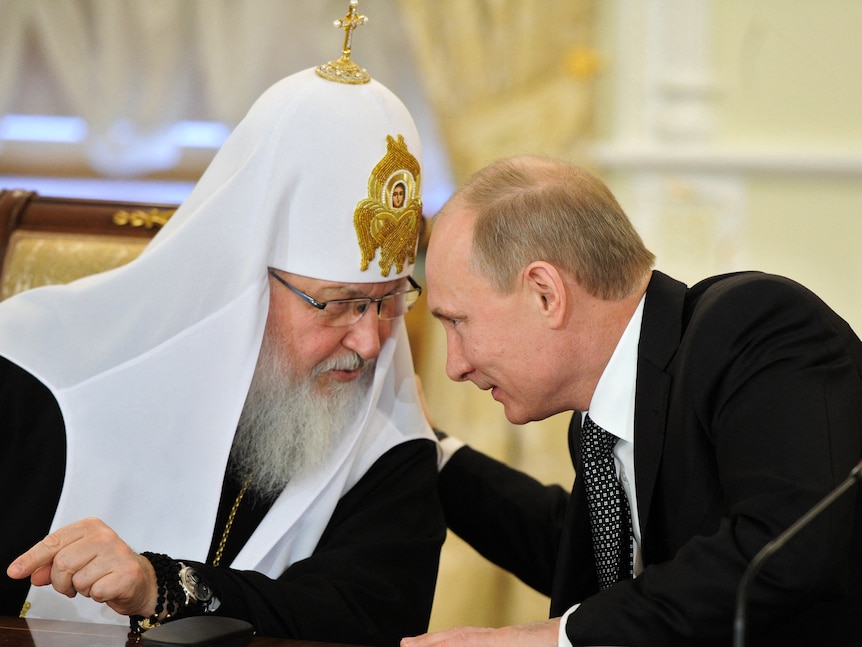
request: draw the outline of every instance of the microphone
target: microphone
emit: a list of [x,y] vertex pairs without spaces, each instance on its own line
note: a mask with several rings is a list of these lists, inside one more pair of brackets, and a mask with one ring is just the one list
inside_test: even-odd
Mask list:
[[851,471],[846,479],[775,539],[764,546],[750,562],[741,580],[738,588],[734,621],[734,647],[744,647],[746,616],[746,609],[749,591],[752,583],[766,561],[811,521],[860,480],[862,480],[862,460]]

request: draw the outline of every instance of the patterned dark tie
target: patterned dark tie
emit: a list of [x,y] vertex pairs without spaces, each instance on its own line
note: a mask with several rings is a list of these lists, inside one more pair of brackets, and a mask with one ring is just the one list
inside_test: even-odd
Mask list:
[[613,448],[618,438],[597,425],[586,415],[581,434],[581,448],[583,464],[583,475],[589,509],[593,540],[594,553],[600,588],[604,589],[621,579],[631,577],[633,560],[631,520],[627,498],[617,477],[614,463]]

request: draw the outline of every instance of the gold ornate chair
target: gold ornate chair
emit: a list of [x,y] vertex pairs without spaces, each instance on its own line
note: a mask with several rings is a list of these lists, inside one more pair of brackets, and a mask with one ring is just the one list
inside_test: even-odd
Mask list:
[[19,292],[40,285],[63,283],[125,264],[137,256],[152,237],[174,212],[175,205],[40,196],[36,192],[20,190],[0,190],[0,300]]

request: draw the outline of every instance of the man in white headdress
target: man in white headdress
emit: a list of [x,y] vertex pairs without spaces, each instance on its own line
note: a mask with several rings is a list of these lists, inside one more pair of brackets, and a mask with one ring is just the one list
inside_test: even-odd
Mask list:
[[[26,616],[100,622],[132,622],[134,629],[193,614],[223,615],[251,621],[258,634],[387,645],[427,627],[445,527],[436,496],[436,446],[418,400],[403,317],[422,292],[411,276],[421,220],[420,142],[412,119],[400,101],[380,84],[333,64],[293,74],[266,91],[229,138],[186,201],[138,259],[121,268],[67,285],[33,289],[0,304],[0,528],[0,555],[10,567],[0,583],[0,614],[17,614],[24,604]],[[389,197],[397,184],[407,191],[402,206],[394,208]]]

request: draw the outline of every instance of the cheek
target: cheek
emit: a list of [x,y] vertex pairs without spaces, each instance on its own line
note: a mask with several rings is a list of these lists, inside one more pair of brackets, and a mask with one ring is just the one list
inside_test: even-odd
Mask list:
[[392,335],[393,321],[378,321],[379,338],[381,347]]
[[452,336],[453,348],[457,354],[473,367],[482,372],[498,369],[504,356],[505,350],[493,335],[477,334],[477,330],[469,330],[465,329],[461,332],[455,332]]
[[308,331],[297,339],[295,349],[302,354],[300,361],[310,369],[337,354],[342,347],[341,342],[344,336],[340,330],[335,328],[324,328]]
[[343,334],[332,334],[337,329],[325,328],[321,330],[307,330],[302,334],[292,336],[283,347],[282,351],[288,353],[291,364],[294,368],[296,377],[302,379],[310,377],[320,365],[336,356],[344,354],[345,349],[341,342]]
[[323,328],[316,324],[314,313],[309,314],[290,307],[286,307],[282,304],[271,304],[266,326],[266,333],[272,341],[272,349],[288,359],[298,377],[309,375],[316,365],[327,358],[339,341],[333,339],[333,329]]
[[478,356],[488,371],[493,373],[493,377],[502,383],[519,385],[519,388],[529,389],[536,385],[543,377],[540,368],[543,360],[542,353],[533,348],[527,343],[529,332],[525,330],[504,328],[495,334],[488,336],[480,346],[476,346],[472,351]]

